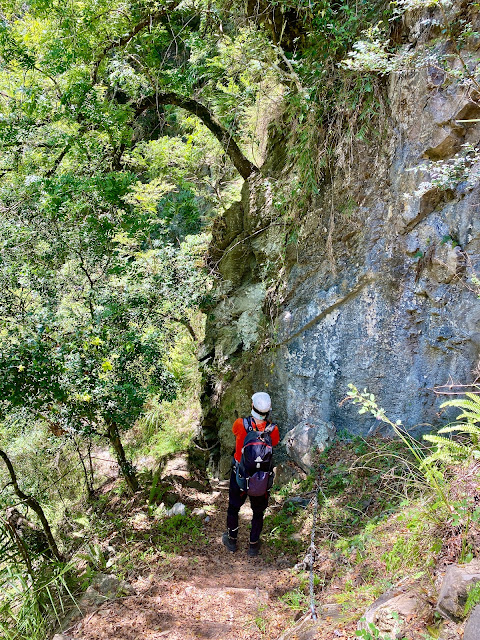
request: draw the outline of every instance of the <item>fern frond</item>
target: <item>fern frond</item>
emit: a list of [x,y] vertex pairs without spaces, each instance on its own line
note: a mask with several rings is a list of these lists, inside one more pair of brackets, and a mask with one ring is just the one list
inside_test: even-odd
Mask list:
[[478,440],[480,437],[480,427],[473,424],[467,423],[462,423],[458,424],[449,425],[438,430],[438,433],[442,434],[445,433],[455,433],[461,435],[465,434],[471,436],[473,440]]
[[480,423],[480,398],[478,395],[470,393],[465,393],[466,397],[453,399],[442,403],[441,407],[457,407],[464,410],[458,417],[457,415],[457,420],[464,418],[475,423]]
[[441,462],[447,465],[452,464],[457,460],[457,458],[442,450],[438,450],[438,451],[434,453],[427,457],[424,461],[424,465],[427,469],[435,463]]
[[479,404],[480,406],[480,397],[479,393],[466,392],[465,395],[466,397],[470,399],[474,402]]
[[450,439],[441,436],[435,435],[425,435],[424,439],[438,446],[444,447],[453,451],[460,453],[466,452],[468,454],[470,453],[471,447],[462,444]]
[[460,414],[456,417],[456,420],[465,420],[472,423],[480,423],[480,414],[473,412],[465,410]]

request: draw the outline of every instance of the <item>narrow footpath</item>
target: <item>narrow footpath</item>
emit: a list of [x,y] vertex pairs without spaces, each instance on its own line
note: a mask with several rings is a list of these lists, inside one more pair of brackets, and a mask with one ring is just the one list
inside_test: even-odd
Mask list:
[[[227,551],[220,540],[225,527],[228,492],[227,482],[221,482],[206,492],[186,486],[182,488],[182,502],[190,509],[205,507],[207,515],[202,518],[202,544],[183,544],[179,552],[166,553],[162,552],[138,564],[139,553],[134,554],[135,559],[126,579],[132,590],[132,594],[107,601],[89,612],[67,632],[70,636],[79,640],[155,640],[163,637],[172,640],[189,640],[205,638],[220,640],[257,640],[277,637],[300,615],[278,598],[298,585],[298,578],[290,569],[298,558],[287,556],[280,550],[269,547],[267,538],[259,558],[247,557],[248,535],[251,510],[246,504],[240,512],[239,550],[235,553]],[[137,507],[135,519],[138,538],[148,538],[151,526],[144,507]],[[172,480],[184,480],[179,475]]]

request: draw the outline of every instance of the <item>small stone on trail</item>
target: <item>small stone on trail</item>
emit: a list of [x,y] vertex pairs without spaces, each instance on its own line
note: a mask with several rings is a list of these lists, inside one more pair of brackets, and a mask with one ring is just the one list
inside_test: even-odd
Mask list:
[[184,516],[185,514],[185,505],[179,502],[174,504],[172,508],[166,511],[167,518],[168,517],[179,515]]
[[291,505],[302,508],[307,508],[310,503],[310,499],[309,498],[305,498],[301,496],[294,496],[285,501],[284,506],[284,508],[290,505]]
[[191,515],[194,516],[201,518],[204,518],[206,515],[206,513],[204,509],[202,508],[197,508],[192,511]]

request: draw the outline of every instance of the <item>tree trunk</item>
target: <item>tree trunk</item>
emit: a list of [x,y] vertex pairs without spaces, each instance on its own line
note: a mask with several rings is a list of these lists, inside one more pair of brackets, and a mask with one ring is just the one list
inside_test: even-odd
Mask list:
[[89,499],[91,499],[94,495],[93,484],[90,477],[81,451],[80,446],[75,436],[73,436],[73,442],[83,469],[86,488]]
[[54,538],[49,524],[41,506],[33,496],[28,496],[19,488],[15,471],[11,462],[7,454],[2,450],[0,450],[0,456],[4,461],[9,472],[16,495],[28,506],[36,513],[41,523],[48,542],[48,544],[55,558],[60,561],[63,561],[64,559],[58,548]]
[[181,324],[187,329],[195,344],[197,341],[197,337],[193,328],[191,324],[188,319],[184,318],[179,318],[178,321]]
[[88,442],[88,446],[87,450],[88,454],[89,469],[90,477],[90,481],[92,489],[93,492],[94,488],[94,473],[92,457],[92,442],[89,438]]
[[109,422],[107,426],[108,426],[107,436],[114,450],[122,474],[125,478],[127,484],[134,494],[139,488],[138,481],[133,466],[129,460],[127,460],[120,437],[117,426],[115,422]]

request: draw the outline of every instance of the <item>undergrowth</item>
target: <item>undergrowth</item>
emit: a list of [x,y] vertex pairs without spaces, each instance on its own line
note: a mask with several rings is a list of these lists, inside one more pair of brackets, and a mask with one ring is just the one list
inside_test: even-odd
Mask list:
[[[331,448],[319,456],[313,473],[303,482],[295,481],[277,493],[285,499],[292,495],[312,496],[318,488],[319,509],[315,532],[316,558],[314,569],[316,582],[315,593],[319,606],[338,606],[341,625],[352,629],[374,600],[397,584],[407,581],[430,593],[435,593],[435,573],[439,564],[455,562],[469,562],[477,553],[480,528],[476,505],[479,495],[477,462],[450,466],[445,470],[440,494],[417,460],[419,449],[426,456],[433,451],[420,443],[415,449],[410,441],[375,436],[370,438],[352,437],[336,441]],[[312,506],[306,509],[296,509],[293,513],[283,507],[269,521],[273,535],[280,530],[285,537],[284,544],[290,549],[292,535],[303,551],[308,551],[312,521]],[[296,610],[305,611],[309,608],[308,581],[301,587],[286,593],[282,600]],[[479,590],[471,590],[467,605],[469,611],[480,598]]]
[[[173,453],[187,450],[198,424],[201,412],[199,399],[200,387],[200,376],[196,354],[197,345],[185,331],[179,331],[179,338],[170,352],[167,363],[167,367],[179,384],[180,388],[176,398],[171,401],[162,401],[155,397],[150,398],[144,414],[137,424],[129,440],[129,450],[137,459],[143,456],[148,456],[160,460]],[[199,313],[194,322],[195,329],[199,338],[203,335],[204,327],[204,319]]]

